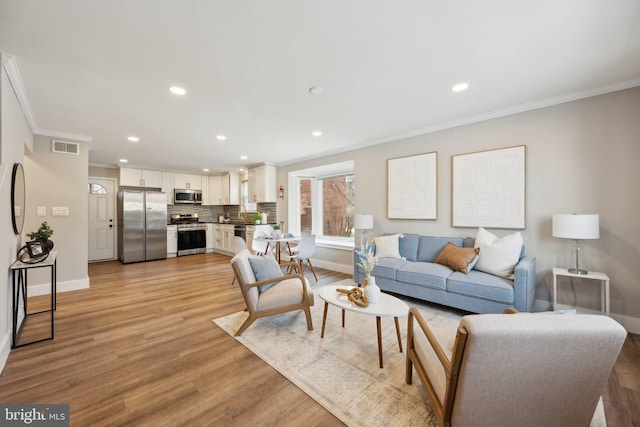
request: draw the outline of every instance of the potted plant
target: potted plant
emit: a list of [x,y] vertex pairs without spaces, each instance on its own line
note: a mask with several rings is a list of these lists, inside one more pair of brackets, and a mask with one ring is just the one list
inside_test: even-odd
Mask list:
[[32,240],[37,240],[42,242],[49,250],[49,251],[53,249],[54,244],[49,238],[54,232],[45,220],[40,226],[37,231],[28,233],[26,233],[27,237]]
[[259,224],[261,223],[261,219],[262,219],[261,215],[256,215],[253,217],[255,224]]

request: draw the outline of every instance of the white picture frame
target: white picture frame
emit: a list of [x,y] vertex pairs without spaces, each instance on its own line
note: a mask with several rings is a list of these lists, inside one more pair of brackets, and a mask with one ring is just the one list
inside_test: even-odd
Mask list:
[[406,219],[437,220],[437,151],[411,156],[389,159],[387,166],[387,200],[388,204],[387,215],[388,219]]
[[526,220],[525,203],[525,182],[526,172],[525,168],[526,146],[518,146],[452,156],[452,227],[476,227],[507,229],[524,229]]

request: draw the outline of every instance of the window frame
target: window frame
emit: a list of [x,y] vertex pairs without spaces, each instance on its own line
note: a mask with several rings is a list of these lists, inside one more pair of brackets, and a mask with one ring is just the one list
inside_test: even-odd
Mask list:
[[301,235],[300,210],[300,179],[311,179],[312,233],[316,235],[316,242],[317,246],[346,250],[352,250],[355,245],[355,234],[353,237],[337,236],[326,236],[322,234],[323,230],[323,199],[322,180],[329,178],[347,175],[353,175],[355,180],[355,166],[353,161],[335,163],[308,169],[293,171],[289,172],[288,177],[288,184],[289,188],[288,195],[288,232],[298,235]]

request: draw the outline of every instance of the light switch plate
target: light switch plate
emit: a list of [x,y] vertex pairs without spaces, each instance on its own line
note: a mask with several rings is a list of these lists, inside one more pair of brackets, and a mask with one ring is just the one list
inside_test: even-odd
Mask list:
[[69,208],[67,207],[52,207],[52,215],[55,216],[69,216]]
[[46,216],[47,214],[47,208],[43,206],[38,206],[37,209],[37,216]]

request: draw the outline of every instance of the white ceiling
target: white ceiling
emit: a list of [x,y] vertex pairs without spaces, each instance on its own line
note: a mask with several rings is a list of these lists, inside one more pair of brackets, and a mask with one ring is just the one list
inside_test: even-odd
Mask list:
[[[0,51],[15,58],[30,105],[34,133],[91,138],[90,163],[117,166],[119,158],[127,158],[130,166],[199,172],[203,167],[222,172],[261,162],[279,164],[363,146],[600,93],[640,85],[640,0],[439,1],[431,0],[279,0],[275,1],[245,0],[0,0]],[[451,93],[452,84],[466,80],[471,86],[465,93]],[[170,85],[181,85],[189,92],[181,98],[167,91]],[[314,96],[307,92],[312,85],[325,87],[324,95]],[[136,144],[126,140],[129,134],[141,138]],[[225,142],[216,141],[218,133],[228,136]],[[310,135],[315,129],[324,132],[320,138]]]

